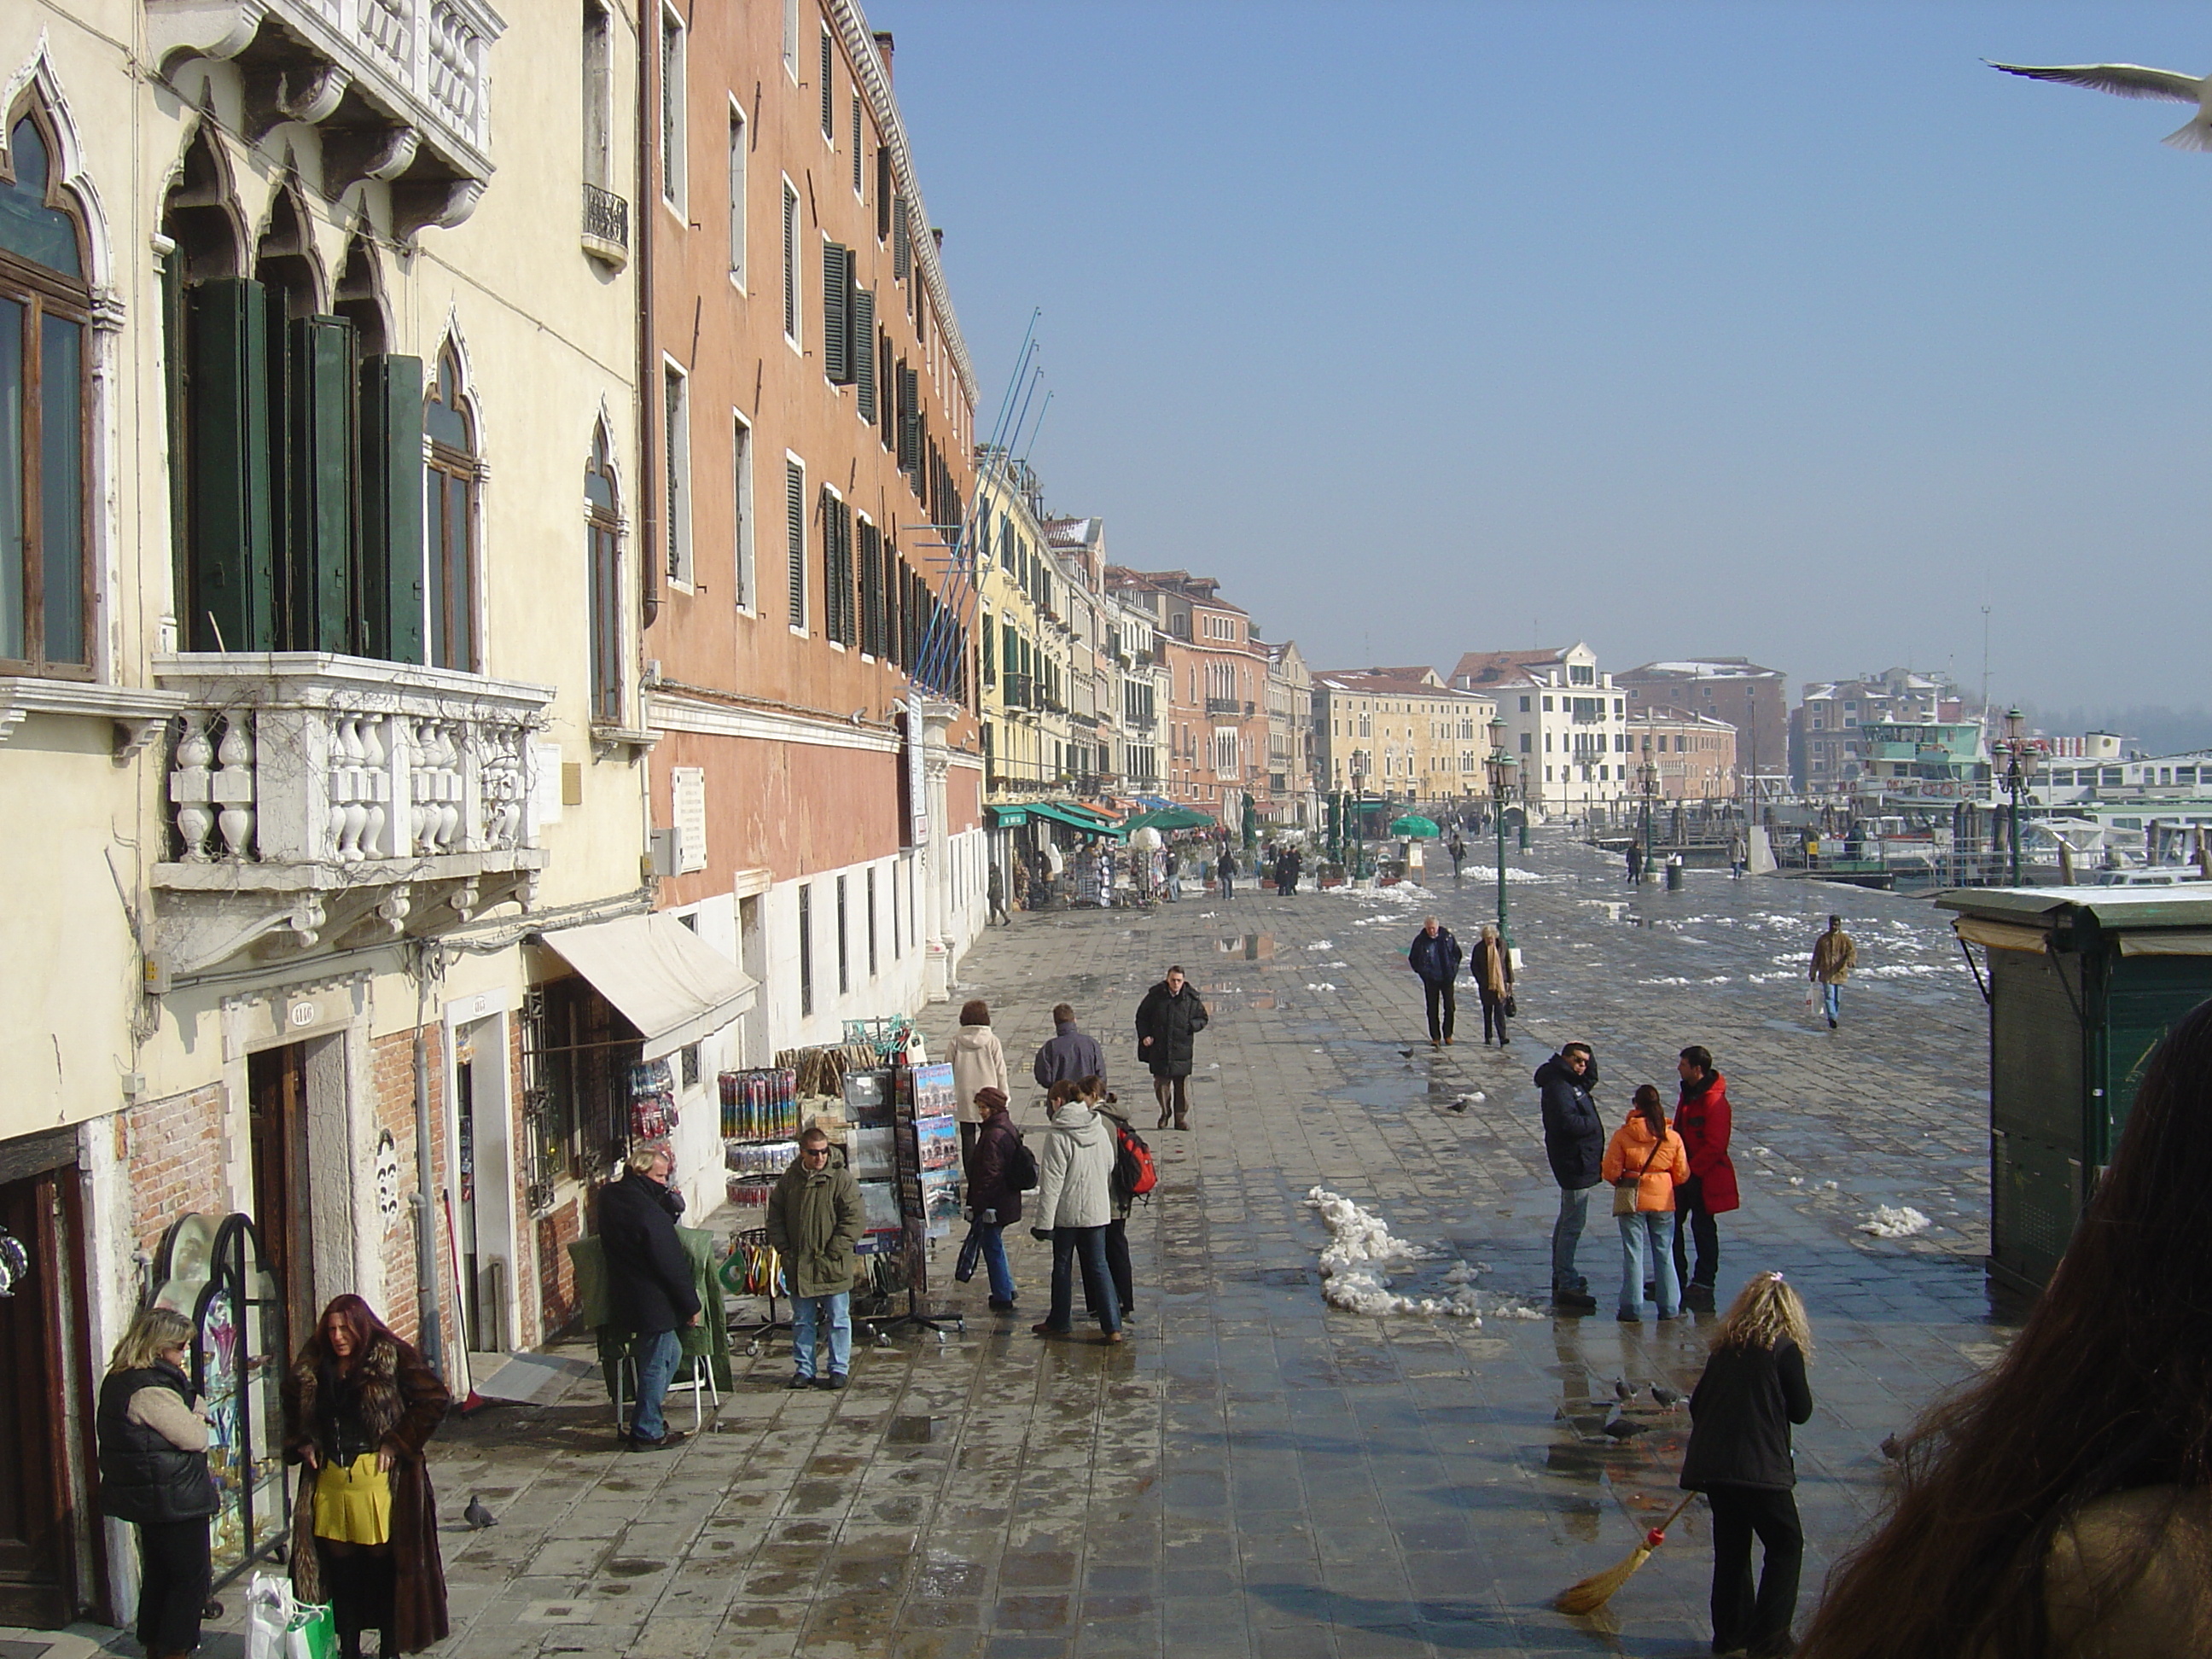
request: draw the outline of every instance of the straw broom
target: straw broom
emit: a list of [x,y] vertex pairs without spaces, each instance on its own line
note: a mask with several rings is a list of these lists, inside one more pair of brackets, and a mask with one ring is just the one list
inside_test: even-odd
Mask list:
[[1602,1572],[1583,1578],[1560,1593],[1553,1604],[1558,1611],[1575,1616],[1596,1613],[1633,1576],[1665,1539],[1666,1532],[1698,1494],[1690,1492],[1620,1563]]

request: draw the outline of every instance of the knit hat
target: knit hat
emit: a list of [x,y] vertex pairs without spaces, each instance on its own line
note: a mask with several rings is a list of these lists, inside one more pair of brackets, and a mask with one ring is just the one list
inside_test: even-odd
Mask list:
[[994,1087],[987,1086],[975,1093],[974,1099],[976,1105],[988,1110],[995,1110],[1006,1107],[1008,1103],[1008,1097],[1005,1092]]

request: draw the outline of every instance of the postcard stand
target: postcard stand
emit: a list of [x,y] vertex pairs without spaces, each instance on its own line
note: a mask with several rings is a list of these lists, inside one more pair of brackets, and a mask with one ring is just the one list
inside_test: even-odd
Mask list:
[[[900,1254],[903,1268],[905,1307],[902,1312],[855,1316],[854,1323],[881,1330],[913,1327],[940,1330],[948,1325],[964,1334],[964,1315],[956,1309],[930,1310],[927,1302],[932,1241],[949,1236],[959,1215],[961,1170],[958,1127],[954,1114],[955,1089],[950,1064],[886,1069],[872,1075],[888,1095],[890,1138],[899,1228],[867,1235]],[[879,1104],[873,1114],[855,1113],[856,1124],[883,1110]]]

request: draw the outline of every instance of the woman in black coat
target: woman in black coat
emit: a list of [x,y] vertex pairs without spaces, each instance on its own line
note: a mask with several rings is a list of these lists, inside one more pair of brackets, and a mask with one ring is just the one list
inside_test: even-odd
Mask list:
[[219,1505],[206,1455],[210,1437],[204,1405],[196,1399],[184,1368],[194,1335],[191,1322],[171,1310],[157,1308],[138,1314],[117,1346],[100,1391],[96,1418],[102,1513],[137,1525],[141,1557],[137,1637],[151,1659],[189,1655],[199,1646],[201,1621],[210,1584],[210,1519]]
[[1206,1006],[1178,965],[1149,991],[1138,1009],[1135,1022],[1139,1042],[1139,1057],[1151,1070],[1160,1114],[1157,1127],[1166,1128],[1188,1129],[1188,1079],[1192,1070],[1195,1035],[1207,1027],[1209,1018]]
[[[1753,1659],[1778,1659],[1795,1650],[1791,1630],[1802,1554],[1802,1532],[1795,1502],[1791,1426],[1808,1421],[1814,1406],[1805,1372],[1812,1343],[1803,1304],[1779,1272],[1756,1274],[1738,1297],[1716,1334],[1711,1357],[1689,1402],[1693,1425],[1680,1483],[1684,1489],[1705,1492],[1712,1509],[1715,1559],[1711,1601],[1716,1654],[1747,1650]],[[1764,1564],[1754,1597],[1749,1556],[1754,1534],[1765,1547]]]
[[1022,1140],[1009,1115],[1007,1095],[994,1086],[978,1091],[974,1101],[984,1114],[967,1167],[967,1197],[990,1286],[989,1307],[995,1312],[1012,1313],[1016,1310],[1016,1291],[1003,1242],[1004,1229],[1022,1218],[1021,1192],[1010,1185],[1010,1176]]

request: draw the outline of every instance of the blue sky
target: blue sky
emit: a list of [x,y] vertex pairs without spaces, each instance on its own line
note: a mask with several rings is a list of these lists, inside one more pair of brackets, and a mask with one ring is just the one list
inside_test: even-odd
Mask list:
[[1915,3],[1140,4],[878,0],[869,18],[897,35],[895,78],[989,420],[1035,307],[1053,404],[1033,455],[1056,511],[1103,514],[1118,561],[1212,572],[1273,637],[1296,637],[1316,667],[1455,659],[1461,651],[1589,638],[1610,665],[1694,653],[1747,653],[1802,680],[1908,663],[1979,682],[1989,605],[1991,695],[2051,704],[2201,703],[2212,463],[2212,159],[2159,145],[2191,110],[2002,76],[1979,62],[2138,62],[2198,74],[2212,69],[2212,12],[2200,5]]

